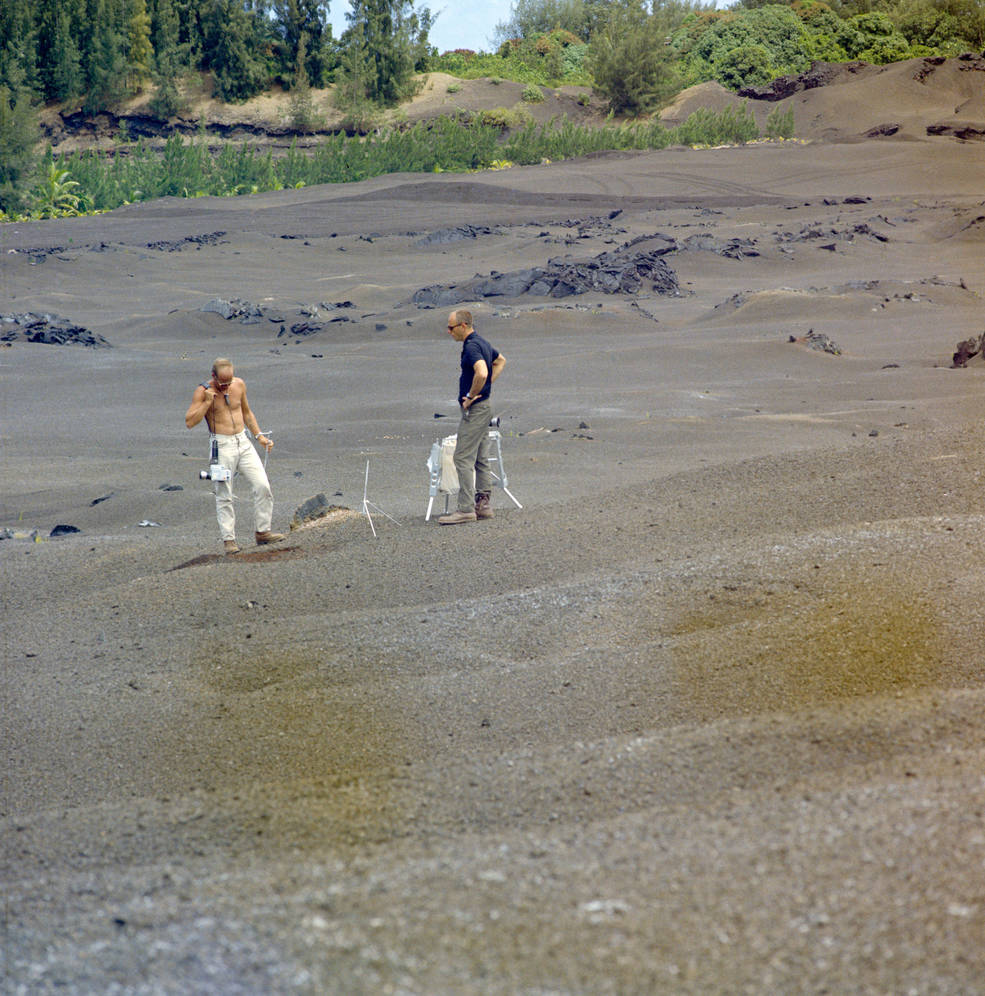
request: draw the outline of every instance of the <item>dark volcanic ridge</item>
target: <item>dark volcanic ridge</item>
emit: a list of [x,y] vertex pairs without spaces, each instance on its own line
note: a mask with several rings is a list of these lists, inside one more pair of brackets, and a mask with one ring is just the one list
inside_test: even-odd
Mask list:
[[101,335],[74,323],[70,320],[54,314],[16,313],[0,315],[0,343],[26,342],[50,345],[79,345],[95,348],[108,348],[112,344]]

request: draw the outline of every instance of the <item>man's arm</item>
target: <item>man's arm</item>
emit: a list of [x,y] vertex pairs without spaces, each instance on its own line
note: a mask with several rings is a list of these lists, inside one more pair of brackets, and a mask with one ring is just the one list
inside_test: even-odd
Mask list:
[[493,362],[492,367],[491,378],[492,382],[495,382],[505,366],[506,360],[505,356],[501,353],[499,353]]
[[473,380],[468,392],[467,397],[461,399],[462,404],[467,408],[473,401],[477,399],[483,388],[488,377],[489,371],[484,359],[480,359],[475,362],[473,369]]
[[197,425],[203,419],[210,408],[217,393],[212,388],[199,385],[194,392],[193,400],[186,413],[185,419],[186,427],[190,429]]
[[257,441],[269,451],[273,446],[273,441],[261,433],[257,419],[249,405],[247,400],[245,384],[244,384],[241,404],[244,422],[245,426],[250,429]]

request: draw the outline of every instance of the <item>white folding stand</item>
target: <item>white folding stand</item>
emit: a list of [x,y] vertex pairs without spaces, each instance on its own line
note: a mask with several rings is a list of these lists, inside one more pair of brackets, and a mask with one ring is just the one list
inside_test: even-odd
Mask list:
[[[442,488],[442,441],[436,441],[432,446],[427,462],[429,474],[429,498],[426,512],[425,521],[429,521],[432,511],[434,499],[441,490],[445,496],[445,512],[448,512],[450,494],[458,490],[457,479],[452,487]],[[497,465],[499,473],[492,471],[492,475],[518,509],[522,509],[522,505],[510,491],[502,456],[501,432],[498,428],[498,418],[489,430],[490,451],[489,462]]]
[[377,536],[370,512],[371,508],[378,512],[395,523],[399,525],[399,522],[377,505],[368,500],[368,484],[369,462],[367,459],[364,482],[364,493],[361,510],[369,522],[374,538]]

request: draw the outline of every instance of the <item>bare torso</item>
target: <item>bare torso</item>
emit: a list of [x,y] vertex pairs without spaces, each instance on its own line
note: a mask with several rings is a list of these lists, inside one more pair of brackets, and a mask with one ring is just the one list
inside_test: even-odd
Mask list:
[[[239,378],[234,378],[224,395],[216,391],[211,404],[205,414],[205,419],[211,431],[219,435],[231,435],[243,431],[245,424],[243,406],[245,391],[245,383]],[[201,401],[206,397],[206,390],[200,387],[196,393],[196,400]]]
[[[219,381],[214,377],[206,384],[199,384],[185,415],[185,424],[191,429],[204,419],[210,430],[218,436],[232,436],[246,428],[262,442],[260,428],[246,398],[246,385],[240,377],[234,377],[228,382],[229,386],[223,390],[219,385]],[[273,445],[269,440],[264,445]]]
[[207,385],[199,385],[195,390],[192,402],[186,413],[185,420],[187,428],[192,428],[204,419],[212,433],[219,435],[235,435],[247,429],[252,433],[259,443],[269,450],[273,445],[272,441],[261,433],[257,420],[249,405],[244,380],[233,376],[225,389],[221,388],[219,380],[214,376]]

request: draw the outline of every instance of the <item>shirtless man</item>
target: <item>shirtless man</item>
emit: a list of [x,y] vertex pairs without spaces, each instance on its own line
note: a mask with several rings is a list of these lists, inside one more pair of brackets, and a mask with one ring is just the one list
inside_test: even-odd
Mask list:
[[242,379],[234,376],[233,364],[229,359],[221,357],[214,360],[209,383],[197,386],[185,417],[186,426],[191,429],[205,419],[218,444],[218,463],[230,470],[230,480],[215,482],[216,508],[221,537],[227,554],[240,552],[235,537],[235,515],[233,489],[233,477],[238,470],[253,488],[255,537],[258,546],[284,540],[285,534],[270,532],[273,506],[273,498],[266,472],[245,430],[249,429],[259,444],[269,451],[274,443],[261,433],[258,422],[247,401],[246,386]]

